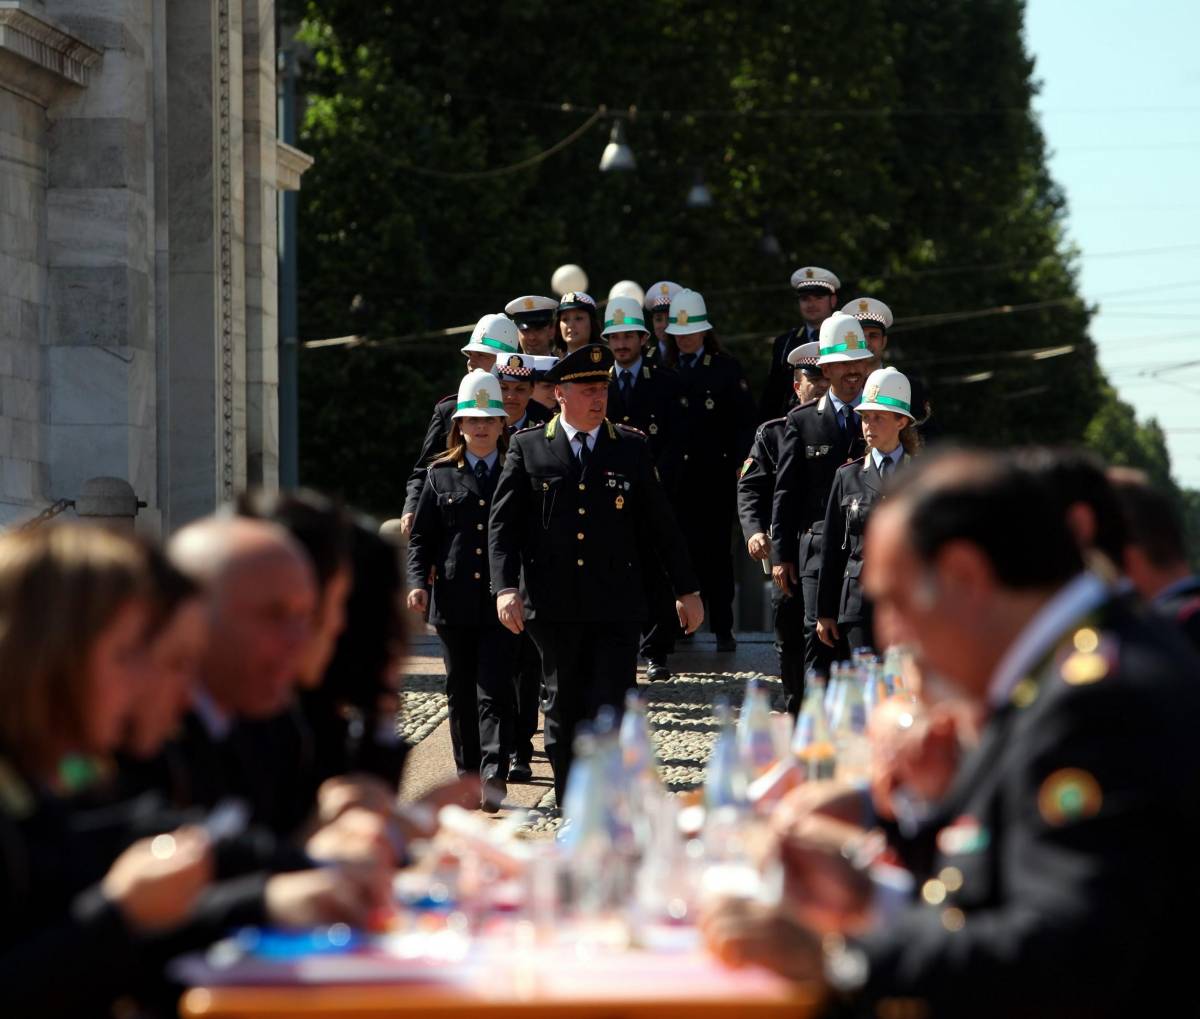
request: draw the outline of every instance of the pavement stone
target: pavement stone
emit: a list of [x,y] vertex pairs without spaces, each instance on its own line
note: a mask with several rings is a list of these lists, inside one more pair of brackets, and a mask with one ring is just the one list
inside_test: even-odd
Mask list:
[[[647,702],[647,713],[656,741],[660,773],[671,792],[682,793],[702,786],[704,771],[717,731],[712,705],[722,696],[736,708],[740,704],[748,678],[757,677],[764,681],[776,709],[783,710],[783,689],[776,672],[777,662],[771,635],[762,633],[739,633],[736,652],[718,653],[712,635],[699,635],[682,642],[668,663],[674,673],[670,679],[648,682],[641,667],[637,682]],[[404,667],[404,696],[399,728],[413,747],[407,762],[401,793],[404,798],[416,798],[455,777],[444,693],[444,675],[437,638],[428,634],[415,637],[411,654]],[[543,748],[540,728],[534,740],[533,782],[526,784],[509,784],[505,807],[493,818],[502,819],[514,809],[526,809],[531,813],[521,832],[530,837],[549,837],[562,823],[551,814],[554,803],[552,776]]]

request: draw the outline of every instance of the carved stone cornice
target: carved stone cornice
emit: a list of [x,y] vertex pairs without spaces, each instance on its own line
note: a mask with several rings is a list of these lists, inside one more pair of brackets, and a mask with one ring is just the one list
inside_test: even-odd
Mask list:
[[277,188],[281,191],[300,191],[302,175],[316,162],[313,157],[283,141],[277,141]]
[[44,106],[49,104],[64,84],[81,87],[87,87],[90,71],[101,59],[101,52],[46,19],[32,13],[17,0],[0,0],[0,86],[23,95]]

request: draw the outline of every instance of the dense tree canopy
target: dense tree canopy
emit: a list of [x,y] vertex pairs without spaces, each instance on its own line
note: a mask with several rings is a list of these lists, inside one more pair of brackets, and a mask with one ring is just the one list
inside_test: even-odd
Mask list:
[[[1116,402],[1099,371],[1062,226],[1065,202],[1046,171],[1043,138],[1029,106],[1036,82],[1023,44],[1021,0],[947,4],[938,0],[873,0],[822,8],[819,21],[778,0],[716,7],[688,0],[567,5],[531,0],[518,4],[296,0],[293,6],[306,47],[301,146],[317,158],[301,193],[301,328],[304,339],[362,332],[371,344],[302,352],[302,475],[385,515],[395,514],[434,399],[453,389],[461,374],[460,338],[424,334],[473,322],[523,292],[546,293],[552,268],[568,260],[585,266],[597,299],[617,280],[673,278],[704,293],[717,329],[756,382],[764,376],[770,337],[795,323],[796,311],[787,280],[799,264],[823,264],[842,276],[844,300],[865,293],[887,300],[899,320],[892,337],[896,364],[926,376],[943,430],[982,443],[1087,441],[1167,474],[1165,446],[1109,432],[1138,427]],[[635,172],[600,174],[596,165],[616,114],[624,118],[638,165]],[[607,110],[574,142],[525,170],[468,180],[442,175],[495,170],[532,158],[567,136],[602,106]],[[699,172],[714,197],[710,208],[688,209],[683,197]],[[1058,347],[1060,355],[1035,359],[1029,353]]]

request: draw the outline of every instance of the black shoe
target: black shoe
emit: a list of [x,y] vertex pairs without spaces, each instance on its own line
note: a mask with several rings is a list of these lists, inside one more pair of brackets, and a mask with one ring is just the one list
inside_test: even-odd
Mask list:
[[530,782],[533,776],[531,765],[528,761],[515,760],[510,766],[508,776],[508,780],[515,783],[525,783]]
[[737,644],[736,640],[731,633],[717,635],[716,644],[716,650],[719,652],[736,652]]
[[507,789],[505,781],[497,778],[486,778],[483,782],[481,802],[480,806],[483,811],[489,813],[496,813],[500,808],[507,794]]
[[648,680],[655,681],[664,681],[671,678],[671,672],[663,659],[647,659],[646,676]]

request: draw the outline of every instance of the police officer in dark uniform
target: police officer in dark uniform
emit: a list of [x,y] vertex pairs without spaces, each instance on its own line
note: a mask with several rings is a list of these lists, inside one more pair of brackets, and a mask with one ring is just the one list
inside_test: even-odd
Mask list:
[[702,295],[684,288],[673,299],[670,311],[668,364],[678,371],[685,414],[682,460],[673,500],[693,563],[698,572],[711,630],[717,637],[717,651],[733,651],[737,647],[732,633],[734,585],[732,555],[732,536],[736,507],[737,471],[754,439],[755,413],[748,385],[737,359],[721,351]]
[[763,420],[785,415],[794,404],[794,395],[792,389],[792,369],[787,356],[802,343],[818,342],[820,326],[834,311],[841,284],[837,276],[828,270],[812,265],[795,270],[791,278],[791,286],[798,296],[801,324],[776,337],[773,343],[770,367],[759,410],[759,419]]
[[692,632],[704,617],[687,551],[654,468],[647,440],[641,433],[605,420],[612,353],[605,345],[588,344],[559,361],[553,375],[562,412],[543,427],[524,430],[514,436],[497,489],[490,519],[489,543],[497,616],[515,634],[528,629],[540,651],[547,698],[545,706],[545,747],[554,771],[556,794],[561,805],[568,775],[575,727],[606,704],[620,712],[626,690],[635,684],[639,631],[648,614],[643,582],[646,569],[666,569],[677,597],[680,622]]
[[[606,311],[605,327],[602,334],[612,349],[615,361],[610,373],[608,416],[611,421],[639,429],[647,438],[653,459],[668,496],[673,493],[682,457],[683,407],[677,374],[659,364],[651,366],[643,352],[643,344],[649,337],[640,302],[630,297],[619,296],[610,299]],[[647,663],[647,677],[652,680],[664,680],[671,676],[666,661],[673,648],[678,626],[673,593],[665,574],[652,577],[648,592],[651,612],[640,650]]]
[[[516,703],[516,724],[509,778],[512,782],[528,782],[532,777],[533,738],[537,730],[541,685],[541,666],[536,647],[527,633],[520,637],[514,684]],[[553,415],[545,406],[531,399],[534,385],[535,365],[542,357],[528,354],[511,354],[497,358],[494,372],[499,379],[507,417],[506,434],[510,437],[519,430],[546,424]]]
[[820,567],[826,504],[836,469],[862,454],[861,426],[853,407],[860,401],[865,376],[863,367],[872,357],[856,320],[840,314],[826,320],[821,329],[819,363],[832,382],[829,390],[821,399],[795,408],[787,415],[773,503],[771,537],[775,555],[773,578],[784,593],[803,596],[804,610],[805,668],[827,675],[832,658],[829,648],[817,638],[817,583]]
[[868,377],[857,412],[862,422],[867,455],[837,469],[829,497],[823,530],[824,544],[818,582],[818,638],[843,660],[855,649],[874,646],[871,603],[862,592],[863,543],[867,521],[874,506],[884,498],[887,484],[896,471],[901,470],[917,447],[908,380],[894,368],[878,369]]
[[525,295],[509,302],[505,307],[505,312],[515,323],[520,333],[520,346],[523,353],[536,356],[548,356],[553,354],[555,342],[555,314],[559,303],[552,298],[536,295]]
[[[799,927],[780,911],[735,904],[722,907],[702,920],[709,946],[721,957],[761,963],[827,989],[842,1014],[882,1016],[1038,1016],[1047,1019],[1173,1015],[1195,994],[1193,920],[1200,906],[1189,850],[1200,842],[1200,743],[1194,736],[1200,710],[1199,662],[1176,633],[1085,570],[1075,538],[1046,482],[1003,457],[958,452],[914,464],[870,522],[864,582],[867,592],[917,652],[922,671],[943,677],[980,717],[983,727],[944,797],[910,834],[888,826],[880,831],[911,873],[913,893],[873,929],[833,937]],[[847,901],[869,888],[861,872],[881,850],[864,851],[860,836],[821,854],[796,826],[781,844],[791,884],[829,890],[823,901]]]
[[499,384],[492,374],[477,370],[467,375],[460,384],[452,433],[453,447],[429,465],[409,543],[409,571],[413,586],[407,599],[410,610],[427,613],[445,648],[447,695],[453,751],[459,775],[479,773],[483,781],[483,809],[495,813],[505,797],[510,758],[513,752],[515,712],[513,679],[519,651],[518,638],[496,621],[490,584],[486,537],[487,523],[502,457],[500,445],[505,415]]
[[[894,322],[892,310],[881,300],[870,297],[858,297],[848,302],[840,311],[860,320],[868,347],[875,356],[874,370],[885,366],[890,330]],[[917,428],[923,441],[938,437],[937,423],[931,420],[933,412],[928,386],[920,376],[909,372],[904,372],[911,389],[911,402]]]
[[[406,496],[401,521],[401,533],[406,537],[410,533],[428,464],[445,451],[457,399],[456,393],[441,398],[435,406],[421,450],[406,483]],[[489,314],[482,317],[476,325],[469,341],[461,350],[466,357],[468,370],[491,370],[498,356],[517,354],[520,341],[517,326],[504,315]]]
[[675,282],[663,280],[652,285],[645,291],[643,306],[650,332],[645,344],[645,358],[651,365],[665,365],[668,351],[666,328],[669,323],[670,303],[674,296],[683,288]]
[[[738,514],[748,553],[752,558],[761,562],[769,577],[771,513],[779,458],[786,418],[780,417],[766,422],[759,426],[749,454],[742,466],[737,486]],[[775,646],[779,658],[781,679],[787,695],[787,709],[794,715],[798,714],[803,698],[803,605],[802,598],[784,594],[780,586],[772,586],[774,616]],[[801,405],[822,395],[829,385],[817,363],[820,344],[810,343],[795,348],[788,357],[794,367],[796,396]]]

